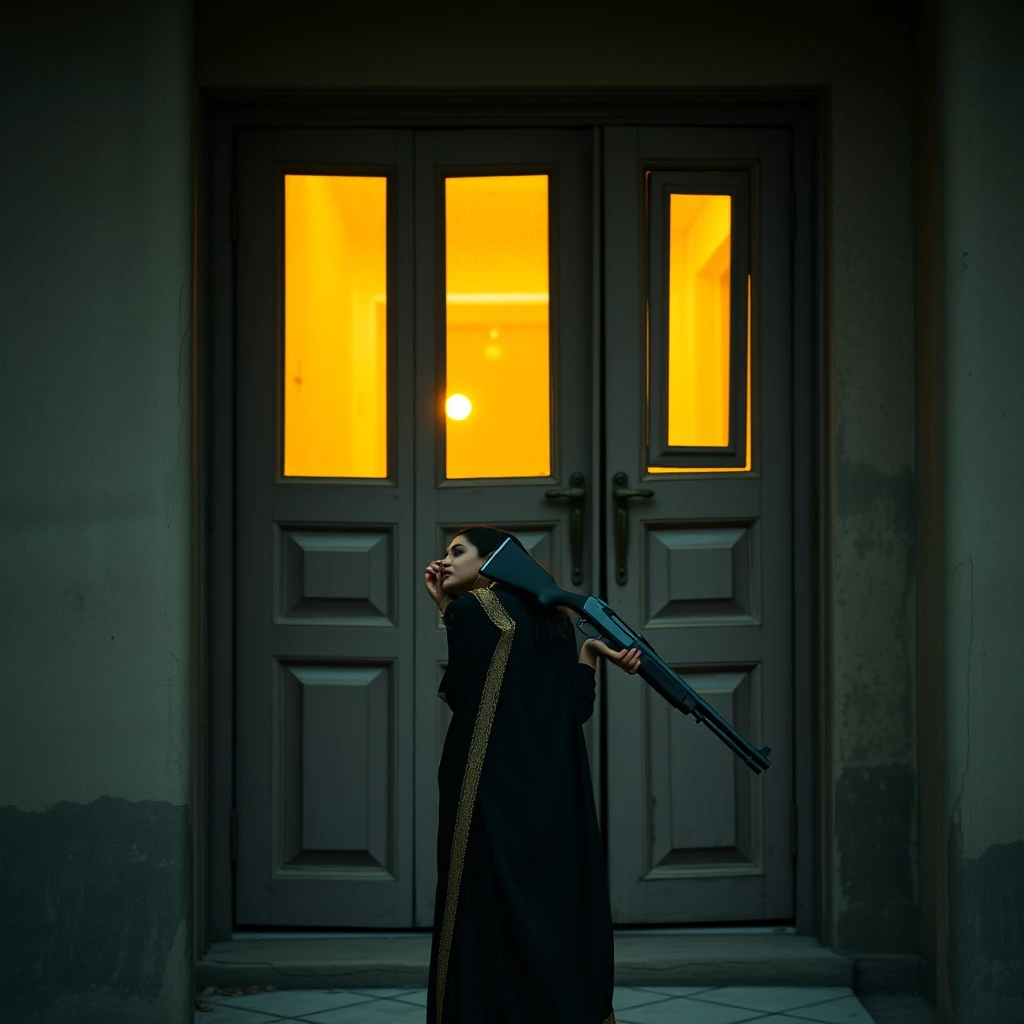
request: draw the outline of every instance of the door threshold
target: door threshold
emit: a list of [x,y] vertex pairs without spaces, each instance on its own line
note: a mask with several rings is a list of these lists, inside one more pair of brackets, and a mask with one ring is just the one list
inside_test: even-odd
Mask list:
[[[391,938],[416,938],[428,933],[423,929],[417,930],[408,929],[404,930],[383,930],[292,932],[266,932],[250,931],[233,933],[230,942],[256,941],[286,941],[300,939],[322,939],[382,937]],[[615,935],[655,934],[664,935],[724,935],[729,934],[744,935],[797,934],[794,926],[745,926],[741,927],[727,926],[641,926],[633,928],[615,928]]]
[[[854,961],[820,945],[814,937],[768,929],[645,929],[615,932],[615,984],[622,986],[695,986],[758,985],[854,987]],[[256,933],[212,944],[195,967],[198,987],[243,988],[254,985],[269,985],[279,988],[374,988],[423,987],[427,985],[431,937],[428,931],[322,935]]]

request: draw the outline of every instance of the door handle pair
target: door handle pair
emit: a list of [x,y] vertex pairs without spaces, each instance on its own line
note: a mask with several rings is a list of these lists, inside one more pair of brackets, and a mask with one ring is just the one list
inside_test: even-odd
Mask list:
[[572,583],[577,586],[581,584],[583,579],[583,511],[586,498],[585,478],[583,473],[576,472],[570,475],[569,488],[561,490],[549,490],[544,494],[548,500],[568,499],[571,505],[570,516],[570,541],[572,572]]
[[[586,498],[585,477],[581,472],[571,474],[568,489],[546,491],[545,496],[548,500],[567,499],[571,502],[570,523],[570,539],[573,585],[581,585],[583,578],[583,511]],[[613,495],[615,506],[616,580],[620,586],[627,582],[628,534],[628,500],[638,498],[651,498],[655,494],[651,489],[629,489],[627,474],[619,471],[613,478]]]
[[627,567],[629,530],[628,525],[628,503],[630,499],[653,497],[655,491],[647,489],[632,489],[628,487],[628,478],[626,472],[617,472],[613,479],[613,496],[615,508],[616,581],[621,586],[626,584],[628,578]]

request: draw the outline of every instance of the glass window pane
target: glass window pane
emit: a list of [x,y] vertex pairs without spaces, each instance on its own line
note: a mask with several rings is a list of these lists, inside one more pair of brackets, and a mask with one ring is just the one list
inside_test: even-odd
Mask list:
[[449,479],[550,476],[550,431],[548,175],[446,178],[446,472]]
[[[668,443],[672,446],[716,447],[729,445],[729,413],[732,196],[672,194],[670,198],[668,393]],[[650,473],[748,472],[751,464],[750,278],[747,282],[747,328],[746,461],[744,466],[700,467],[647,467]]]
[[386,178],[309,175],[285,175],[285,345],[284,374],[284,472],[286,476],[383,478],[387,476]]
[[668,395],[668,442],[670,446],[726,446],[729,442],[729,334],[731,219],[731,196],[672,194],[670,198]]

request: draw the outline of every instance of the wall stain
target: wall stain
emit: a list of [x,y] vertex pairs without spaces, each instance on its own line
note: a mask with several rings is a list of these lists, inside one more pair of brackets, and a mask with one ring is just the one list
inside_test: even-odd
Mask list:
[[914,605],[915,587],[915,478],[909,467],[891,474],[864,463],[841,457],[837,464],[839,505],[836,541],[835,616],[837,757],[843,765],[909,764],[915,761]]
[[0,919],[0,989],[4,1019],[35,1022],[61,1020],[64,1024],[138,1020],[151,1024],[165,1016],[155,1008],[168,1000],[167,981],[190,977],[189,951],[180,934],[187,930],[191,867],[191,843],[187,807],[167,803],[102,797],[86,805],[63,802],[44,812],[26,812],[9,806],[0,808],[0,881],[3,909]]
[[964,857],[960,802],[958,798],[949,830],[948,846],[949,949],[947,954],[950,992],[955,1021],[959,1024],[1019,1024],[1024,1018],[1024,841],[989,846],[978,858]]
[[838,946],[845,951],[870,951],[876,953],[914,952],[917,948],[917,914],[914,897],[912,836],[915,780],[914,770],[907,766],[895,765],[869,768],[848,768],[841,773],[836,786],[836,818],[839,879],[844,905],[837,924]]

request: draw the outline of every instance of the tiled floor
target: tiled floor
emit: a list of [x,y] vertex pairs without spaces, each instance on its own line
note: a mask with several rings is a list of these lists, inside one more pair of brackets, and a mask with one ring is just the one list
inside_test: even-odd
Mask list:
[[[874,1024],[872,1018],[848,988],[723,987],[719,988],[696,988],[653,987],[649,988],[616,988],[613,999],[618,1024],[737,1024],[753,1020],[763,1024]],[[312,1024],[422,1024],[427,990],[407,989],[311,990],[282,990],[233,995],[210,990],[200,998],[211,1009],[195,1013],[195,1024],[270,1024],[274,1021],[300,1021]]]

